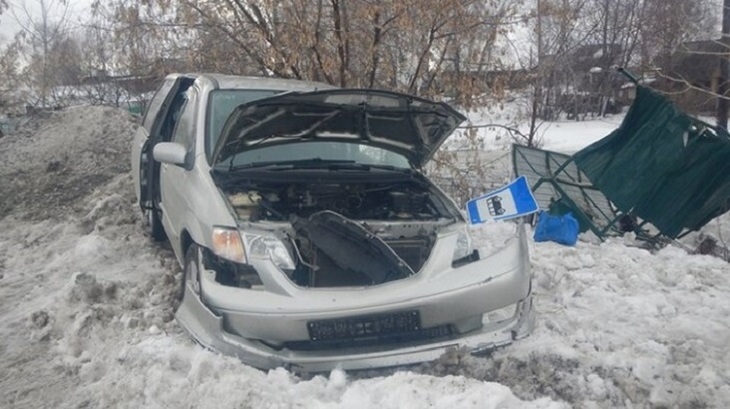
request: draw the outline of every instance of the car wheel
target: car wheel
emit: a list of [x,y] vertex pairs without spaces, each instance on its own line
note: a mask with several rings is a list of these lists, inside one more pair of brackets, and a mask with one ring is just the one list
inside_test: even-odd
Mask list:
[[200,248],[195,244],[191,244],[188,248],[186,252],[182,275],[173,300],[173,311],[176,312],[179,308],[183,301],[188,283],[190,283],[193,291],[196,295],[200,294],[199,274],[200,276],[199,266]]
[[144,213],[146,224],[147,232],[151,238],[155,241],[160,242],[164,241],[166,237],[158,211],[154,209],[146,209]]
[[189,284],[196,295],[200,295],[200,270],[199,266],[200,254],[200,247],[193,243],[188,248],[186,252],[182,284],[184,292],[185,286]]

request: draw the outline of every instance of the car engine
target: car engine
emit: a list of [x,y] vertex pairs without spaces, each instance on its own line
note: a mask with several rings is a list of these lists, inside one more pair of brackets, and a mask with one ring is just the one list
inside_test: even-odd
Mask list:
[[297,267],[292,271],[286,272],[296,284],[307,287],[329,287],[379,284],[408,277],[419,271],[429,256],[439,227],[453,222],[455,216],[443,199],[428,184],[410,180],[397,182],[319,183],[285,183],[263,182],[240,184],[226,193],[230,204],[239,220],[252,223],[269,222],[285,222],[285,226],[279,230]]
[[317,212],[325,210],[333,211],[347,218],[358,220],[432,220],[444,217],[443,210],[439,210],[430,193],[420,186],[406,183],[383,184],[379,183],[366,183],[351,184],[329,183],[296,184],[292,183],[283,186],[278,184],[268,185],[259,185],[254,189],[236,192],[228,196],[230,202],[239,218],[253,222],[262,221],[288,221],[294,214],[298,217],[307,217]]

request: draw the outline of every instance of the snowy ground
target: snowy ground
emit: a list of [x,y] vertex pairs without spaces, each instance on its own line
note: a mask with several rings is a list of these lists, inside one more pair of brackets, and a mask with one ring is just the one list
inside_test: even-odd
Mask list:
[[[511,146],[519,136],[498,126],[492,127],[485,127],[490,124],[505,125],[520,132],[524,135],[529,134],[529,115],[526,108],[527,102],[517,94],[514,99],[500,104],[494,103],[490,108],[482,108],[466,112],[467,119],[463,127],[474,126],[478,127],[478,135],[484,143],[480,148],[484,150],[509,151]],[[540,148],[559,152],[572,153],[602,138],[618,127],[623,119],[623,115],[608,115],[604,117],[588,117],[588,121],[580,121],[563,119],[553,122],[537,121],[535,141]]]
[[[730,402],[730,264],[714,257],[691,255],[673,246],[654,254],[625,244],[622,238],[601,244],[585,239],[572,248],[549,243],[531,244],[538,326],[532,336],[479,359],[456,351],[433,363],[403,369],[355,373],[335,371],[326,376],[299,377],[281,369],[263,372],[198,347],[183,333],[172,318],[171,302],[179,272],[169,249],[154,245],[144,236],[133,201],[127,154],[134,126],[122,112],[101,108],[83,108],[56,113],[27,132],[0,139],[0,386],[0,407],[99,408],[113,407],[310,408],[581,408],[634,407],[721,408]],[[620,119],[551,125],[546,134],[546,148],[571,151],[611,130]],[[508,225],[494,224],[474,231],[479,245],[484,247]]]

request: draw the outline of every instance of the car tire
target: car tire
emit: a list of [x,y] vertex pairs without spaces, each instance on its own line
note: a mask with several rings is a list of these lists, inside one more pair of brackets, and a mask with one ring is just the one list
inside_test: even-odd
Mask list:
[[159,213],[156,209],[148,209],[144,211],[146,227],[148,235],[156,242],[161,242],[166,239],[166,235],[163,228]]
[[193,283],[193,290],[198,296],[200,292],[199,279],[199,267],[200,247],[193,243],[190,245],[186,251],[182,274],[180,281],[174,295],[173,304],[173,312],[176,312],[182,304],[184,299],[188,282]]
[[182,285],[183,293],[184,295],[185,286],[190,283],[193,291],[196,295],[200,295],[200,270],[199,266],[200,254],[200,248],[197,244],[193,243],[188,248],[186,252],[183,272]]

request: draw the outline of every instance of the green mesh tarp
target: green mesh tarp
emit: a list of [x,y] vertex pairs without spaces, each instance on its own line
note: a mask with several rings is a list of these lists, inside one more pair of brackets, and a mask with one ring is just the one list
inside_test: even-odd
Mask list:
[[572,158],[578,166],[618,209],[650,222],[667,237],[676,238],[685,230],[697,230],[712,219],[728,210],[730,203],[730,135],[683,113],[665,98],[646,88],[637,87],[637,95],[622,124],[618,129],[601,140],[576,153]]

